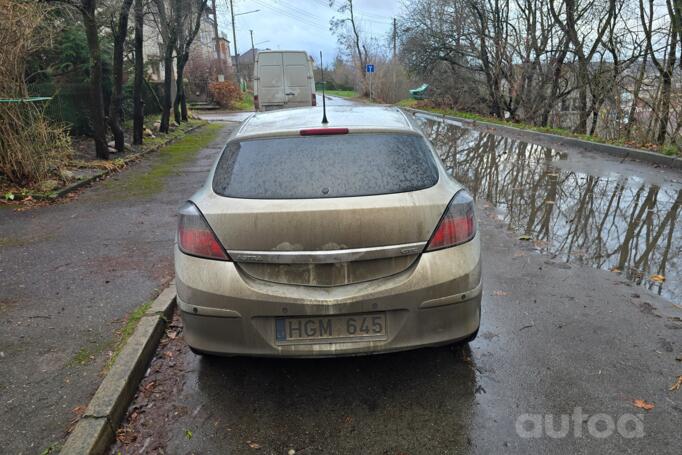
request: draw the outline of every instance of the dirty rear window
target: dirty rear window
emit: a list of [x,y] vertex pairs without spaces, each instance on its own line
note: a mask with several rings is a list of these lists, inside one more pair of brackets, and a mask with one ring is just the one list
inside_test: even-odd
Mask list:
[[438,182],[438,172],[433,156],[424,139],[418,135],[395,134],[346,134],[339,135],[253,139],[228,144],[219,161],[213,178],[213,188],[216,193],[228,197],[266,199],[290,199],[362,196],[415,191],[433,186]]

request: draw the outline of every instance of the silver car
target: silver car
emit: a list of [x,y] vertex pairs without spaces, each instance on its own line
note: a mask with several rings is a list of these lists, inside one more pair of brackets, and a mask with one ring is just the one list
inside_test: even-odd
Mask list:
[[186,342],[196,353],[310,357],[378,353],[473,340],[479,329],[482,287],[479,238],[472,197],[446,172],[437,154],[416,125],[399,109],[387,107],[331,107],[326,110],[329,123],[323,125],[321,108],[291,109],[253,115],[231,136],[204,185],[181,209],[175,252],[177,302],[184,322]]

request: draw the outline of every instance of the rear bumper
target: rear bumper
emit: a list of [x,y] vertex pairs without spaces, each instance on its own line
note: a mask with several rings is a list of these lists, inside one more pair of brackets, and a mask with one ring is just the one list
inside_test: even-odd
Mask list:
[[[185,255],[176,250],[176,283],[178,291],[178,303],[185,326],[185,337],[188,344],[198,350],[210,353],[267,356],[311,357],[366,354],[395,351],[449,343],[466,337],[478,329],[480,322],[481,292],[480,245],[478,237],[461,246],[423,254],[410,268],[396,275],[363,283],[332,287],[314,287],[277,284],[255,279],[241,271],[234,263],[203,260]],[[380,341],[366,341],[278,345],[275,340],[275,319],[283,317],[362,314],[381,312],[386,313],[387,339]]]
[[309,101],[307,102],[288,102],[265,104],[260,103],[260,111],[268,111],[284,109],[304,107],[311,107],[313,102]]

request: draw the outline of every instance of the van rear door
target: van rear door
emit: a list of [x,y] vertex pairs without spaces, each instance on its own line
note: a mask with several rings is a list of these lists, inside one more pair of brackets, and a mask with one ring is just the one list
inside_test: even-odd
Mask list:
[[259,53],[257,65],[258,69],[258,93],[260,104],[264,106],[269,105],[282,105],[286,103],[285,89],[283,77],[283,57],[281,53],[269,53]]
[[301,106],[307,106],[311,104],[311,82],[312,74],[310,74],[310,65],[307,54],[302,52],[291,52],[287,53],[283,53],[284,70],[285,95],[287,98],[288,107]]

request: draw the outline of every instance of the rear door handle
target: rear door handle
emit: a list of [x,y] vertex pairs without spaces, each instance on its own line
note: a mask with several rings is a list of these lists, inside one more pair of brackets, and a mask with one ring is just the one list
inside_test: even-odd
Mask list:
[[287,96],[295,96],[295,93],[291,92],[288,92],[284,94]]

